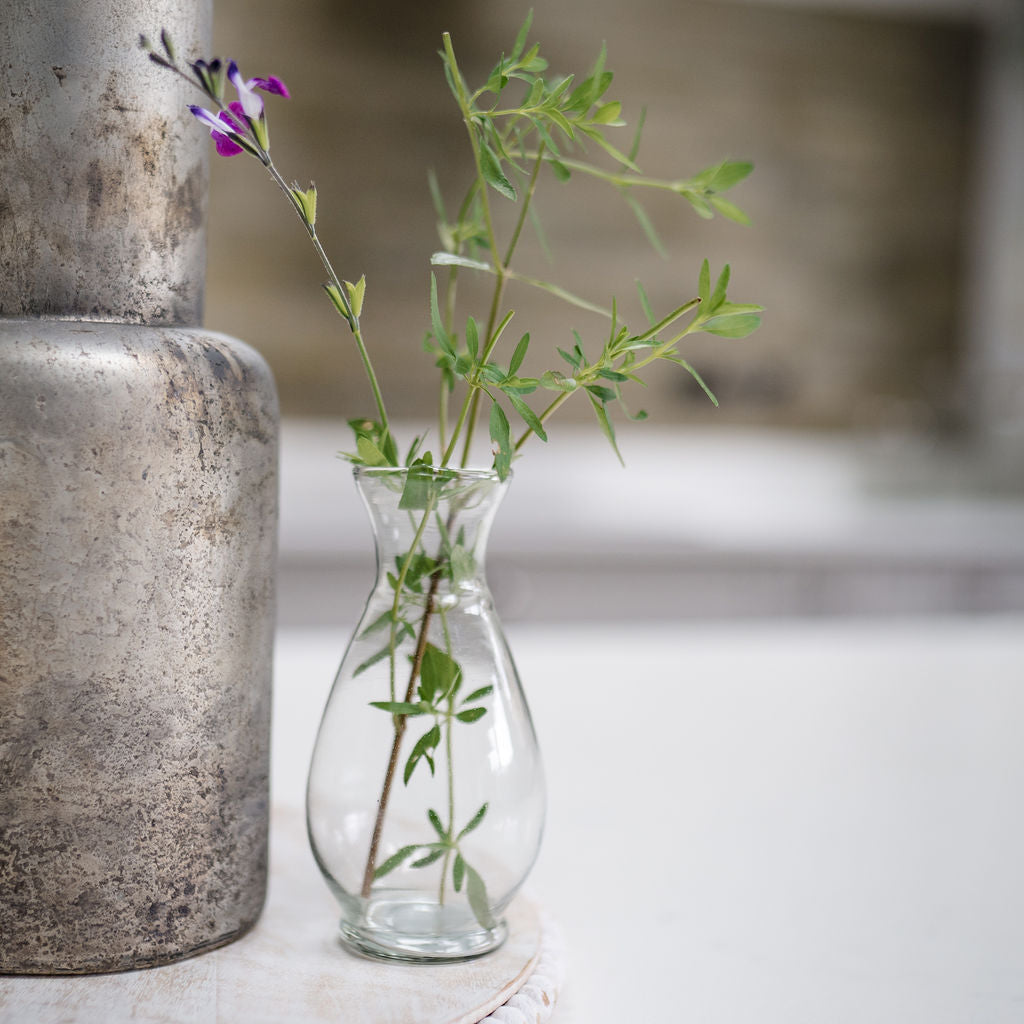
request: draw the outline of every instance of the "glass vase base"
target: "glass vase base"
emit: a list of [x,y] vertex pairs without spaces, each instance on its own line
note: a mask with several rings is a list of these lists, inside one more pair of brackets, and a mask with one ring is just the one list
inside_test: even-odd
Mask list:
[[442,906],[421,892],[390,892],[372,896],[365,904],[361,914],[354,920],[342,918],[339,927],[341,942],[352,951],[372,959],[424,963],[457,962],[475,958],[497,949],[509,935],[505,919],[499,919],[489,928],[483,927],[461,908]]

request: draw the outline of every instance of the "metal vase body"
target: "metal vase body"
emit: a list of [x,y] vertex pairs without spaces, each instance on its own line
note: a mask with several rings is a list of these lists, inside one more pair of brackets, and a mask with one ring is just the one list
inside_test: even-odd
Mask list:
[[0,973],[93,973],[163,964],[224,944],[253,926],[262,908],[266,889],[270,718],[277,504],[277,400],[271,373],[253,349],[201,327],[207,139],[182,112],[189,97],[182,82],[148,62],[135,46],[138,33],[167,27],[185,54],[206,53],[210,20],[209,0],[162,0],[127,6],[107,0],[72,6],[56,0],[12,0],[0,32],[0,122]]

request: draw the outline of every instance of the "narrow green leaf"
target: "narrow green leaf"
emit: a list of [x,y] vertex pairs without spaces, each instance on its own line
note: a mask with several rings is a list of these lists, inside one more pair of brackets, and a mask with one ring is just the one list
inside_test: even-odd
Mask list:
[[571,179],[571,172],[562,162],[554,158],[549,157],[546,162],[553,172],[558,181],[565,183]]
[[413,440],[407,453],[405,460],[405,464],[407,467],[412,465],[416,457],[418,451],[425,439],[425,435],[418,435]]
[[432,255],[430,261],[433,266],[452,266],[493,273],[494,267],[488,263],[454,253],[439,251]]
[[724,302],[717,312],[717,315],[736,314],[759,313],[764,312],[764,307],[757,304],[743,304],[728,302]]
[[716,283],[714,291],[711,296],[707,308],[701,311],[706,315],[716,312],[725,301],[727,289],[731,274],[731,268],[729,264],[725,264]]
[[494,402],[491,408],[489,426],[490,437],[494,444],[494,466],[500,480],[505,480],[511,471],[512,446],[509,423],[507,417],[498,403]]
[[482,822],[488,810],[489,804],[485,802],[478,810],[464,828],[461,830],[456,838],[456,842],[460,841],[467,835],[476,829]]
[[608,126],[621,126],[625,123],[620,120],[621,110],[621,103],[616,101],[603,104],[595,110],[592,120],[596,123]]
[[704,332],[721,337],[735,339],[746,337],[758,328],[761,323],[761,316],[757,314],[728,314],[712,317],[700,325],[699,329]]
[[541,421],[537,415],[523,399],[513,392],[506,392],[508,399],[527,425],[542,441],[546,442],[548,438]]
[[516,200],[517,194],[514,187],[504,174],[498,157],[487,143],[482,142],[480,149],[480,161],[481,173],[485,182],[501,195],[512,201]]
[[434,776],[435,768],[434,761],[431,752],[435,751],[441,739],[440,728],[435,724],[416,742],[405,765],[403,781],[407,785],[417,764],[421,758],[426,760],[430,768],[430,773]]
[[336,309],[343,318],[351,322],[351,314],[346,301],[338,287],[332,282],[325,282],[323,287]]
[[561,357],[571,366],[574,371],[578,371],[581,361],[560,347],[557,347],[556,350]]
[[749,161],[727,161],[722,162],[714,168],[709,183],[709,187],[718,192],[726,191],[731,188],[750,175],[753,169],[753,163]]
[[703,219],[711,219],[714,215],[713,209],[707,199],[700,193],[684,189],[681,193],[688,201],[699,216]]
[[486,708],[480,707],[476,707],[467,709],[456,714],[455,716],[460,722],[467,723],[471,723],[477,721],[486,714]]
[[563,115],[561,111],[555,108],[550,108],[546,112],[551,121],[561,130],[564,135],[571,140],[575,140],[575,131],[571,122]]
[[469,703],[473,701],[481,699],[486,696],[490,695],[494,689],[493,685],[487,685],[473,692],[463,699],[462,703]]
[[716,408],[720,406],[716,397],[701,376],[693,366],[683,359],[679,359],[673,360],[686,369],[708,397]]
[[442,857],[446,851],[446,847],[436,847],[427,855],[412,862],[410,866],[414,868],[420,868],[428,866]]
[[663,258],[668,258],[668,252],[657,233],[654,226],[642,205],[630,191],[622,188],[621,192],[650,244],[657,254]]
[[434,809],[428,809],[428,817],[431,824],[437,833],[440,839],[447,841],[449,837],[446,830],[444,828],[439,815]]
[[652,307],[645,289],[641,282],[637,278],[636,285],[642,308],[649,324],[653,325],[655,322],[655,318]]
[[710,272],[709,261],[705,258],[702,263],[701,269],[699,274],[698,291],[698,296],[702,304],[706,307],[710,296]]
[[453,885],[456,892],[461,891],[465,873],[466,865],[461,853],[457,853],[453,865]]
[[456,353],[440,316],[436,276],[431,273],[430,308],[431,322],[435,338],[443,351],[454,357]]
[[735,204],[718,196],[712,196],[708,199],[711,204],[717,211],[728,219],[745,226],[750,225],[751,221],[749,216],[739,207]]
[[433,169],[428,169],[428,185],[432,200],[439,223],[439,229],[443,226],[447,231],[447,215],[437,176]]
[[374,878],[378,879],[389,873],[421,847],[417,844],[412,844],[401,848],[394,854],[377,867],[374,873]]
[[479,350],[479,328],[474,318],[470,316],[467,321],[466,328],[466,337],[467,349],[474,364],[477,362]]
[[604,405],[601,401],[592,394],[588,394],[602,431],[612,447],[621,464],[625,464],[616,442],[614,430]]
[[602,385],[595,384],[585,385],[586,391],[597,398],[604,403],[610,402],[615,400],[617,396],[615,391]]
[[489,383],[496,384],[502,383],[506,377],[506,373],[504,369],[496,364],[488,363],[480,368],[480,374],[483,379]]
[[474,915],[481,927],[488,928],[494,927],[495,922],[490,909],[486,888],[480,875],[467,863],[465,867],[467,897]]
[[292,195],[300,207],[305,222],[311,227],[315,226],[317,207],[317,191],[315,186],[312,182],[308,190],[299,189],[298,183],[294,183],[290,189]]
[[583,128],[586,133],[596,141],[599,146],[603,149],[615,160],[628,169],[633,171],[639,174],[640,169],[626,154],[622,152],[605,139],[603,135],[592,131],[587,131]]
[[533,15],[533,11],[531,8],[527,14],[521,27],[518,32],[512,52],[509,59],[512,61],[517,61],[525,46],[527,37],[532,23]]
[[530,333],[525,333],[517,344],[510,361],[508,372],[510,376],[516,373],[524,359],[530,342]]
[[647,110],[645,106],[641,109],[634,136],[629,153],[630,160],[635,161],[638,155],[642,135],[646,120]]
[[366,285],[365,274],[360,277],[358,282],[354,284],[348,281],[343,282],[348,292],[351,307],[354,314],[357,318],[361,315]]
[[354,677],[359,675],[388,656],[391,652],[390,647],[386,647],[377,652],[358,666],[353,673]]
[[530,377],[509,376],[500,381],[499,386],[502,391],[510,396],[515,395],[519,396],[532,393],[537,390],[540,382],[539,379]]
[[[385,701],[378,701],[374,702],[370,702],[370,706],[383,710],[394,715],[418,716],[427,713],[428,709],[417,703]],[[385,654],[387,654],[387,649],[385,649]]]
[[393,609],[389,608],[375,619],[360,632],[358,636],[361,639],[391,624],[394,619]]

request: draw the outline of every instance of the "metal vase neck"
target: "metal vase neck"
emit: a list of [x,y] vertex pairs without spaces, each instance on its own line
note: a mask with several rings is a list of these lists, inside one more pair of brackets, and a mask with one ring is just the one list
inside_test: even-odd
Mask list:
[[186,102],[196,102],[184,80],[151,63],[137,45],[140,32],[154,37],[166,26],[182,54],[207,54],[211,36],[212,0],[145,0],[138,4],[101,0],[72,5],[63,0],[21,0],[5,5],[0,24],[0,296],[0,317],[58,317],[159,325],[198,326],[202,321],[206,199],[208,180],[208,138],[185,113]]

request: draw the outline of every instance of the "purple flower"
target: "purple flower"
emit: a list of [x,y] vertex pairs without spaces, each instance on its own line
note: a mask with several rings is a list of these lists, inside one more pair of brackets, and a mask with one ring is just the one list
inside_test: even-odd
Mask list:
[[229,133],[243,137],[245,130],[243,123],[244,111],[241,103],[233,102],[227,111],[221,111],[217,116],[200,106],[190,105],[189,109],[197,119],[209,127],[219,156],[231,156],[243,152],[243,148]]
[[[235,61],[230,61],[227,75],[240,97],[216,114],[199,106],[189,106],[193,115],[210,129],[219,156],[232,156],[245,151],[257,156],[268,147],[263,101],[255,89],[289,98],[290,94],[282,80],[274,76],[244,80]],[[208,66],[198,61],[193,67],[202,81],[212,80],[210,73],[220,66],[218,61]],[[206,91],[216,99],[220,90],[214,92],[208,84]]]
[[266,78],[252,78],[247,81],[243,79],[236,62],[230,61],[227,76],[237,90],[240,102],[246,116],[251,119],[260,118],[263,113],[263,100],[253,91],[257,89],[289,98],[290,95],[284,83],[274,75]]

